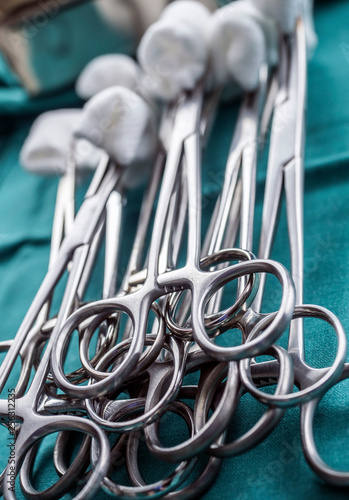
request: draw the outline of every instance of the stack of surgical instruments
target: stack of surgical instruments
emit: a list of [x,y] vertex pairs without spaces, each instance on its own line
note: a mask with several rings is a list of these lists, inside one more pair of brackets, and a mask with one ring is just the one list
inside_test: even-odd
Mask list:
[[[110,56],[94,61],[82,74],[76,88],[87,102],[82,110],[59,110],[39,117],[22,151],[22,162],[33,170],[60,173],[48,271],[15,337],[0,346],[6,354],[0,368],[0,418],[13,437],[15,451],[0,479],[5,500],[15,499],[19,491],[28,499],[58,499],[69,493],[76,499],[94,499],[100,490],[119,499],[150,498],[188,499],[202,496],[217,478],[223,459],[237,456],[258,445],[278,425],[288,407],[301,406],[301,436],[305,457],[316,474],[336,486],[349,486],[349,472],[336,471],[324,463],[317,450],[313,433],[314,413],[321,398],[335,384],[349,375],[346,335],[338,318],[322,306],[303,303],[303,184],[307,58],[315,39],[311,22],[311,1],[240,0],[211,13],[199,2],[183,0],[171,3],[145,34],[138,49],[139,65],[124,56]],[[212,212],[210,221],[202,237],[202,160],[219,101],[238,95],[244,92],[230,148],[222,187]],[[329,323],[338,341],[332,367],[315,369],[305,362],[303,319],[311,317]],[[126,269],[119,266],[123,251],[123,221],[128,190],[147,179]],[[254,213],[260,146],[270,134],[270,142],[258,256],[253,255]],[[265,414],[245,434],[233,439],[234,418],[242,397],[248,393],[265,405]],[[47,436],[57,434],[51,453],[57,480],[45,490],[37,491],[33,480],[35,461]],[[283,191],[286,201],[291,271],[270,258]],[[74,187],[84,169],[98,164],[78,211]],[[173,431],[179,418],[187,427],[187,437],[166,447],[161,430],[165,422]],[[103,291],[97,301],[86,301],[86,291],[96,271],[101,269],[100,254],[103,258]],[[149,484],[142,475],[154,459],[167,463],[168,476]],[[270,293],[277,307],[265,313],[263,299]],[[53,297],[62,293],[57,315],[53,310]],[[13,414],[8,413],[8,391],[13,394]],[[147,449],[147,463],[140,464],[141,447]],[[289,335],[287,348],[277,341],[285,334]],[[107,78],[107,68],[115,67],[114,77]],[[265,282],[273,278],[276,284],[272,290]]]

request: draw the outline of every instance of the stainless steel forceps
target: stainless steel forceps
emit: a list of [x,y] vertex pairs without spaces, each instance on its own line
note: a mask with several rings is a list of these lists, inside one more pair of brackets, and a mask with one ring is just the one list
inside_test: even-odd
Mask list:
[[[39,407],[50,365],[50,358],[56,336],[60,334],[60,329],[63,322],[72,309],[88,257],[91,243],[98,228],[101,217],[110,194],[113,190],[120,176],[120,172],[105,155],[96,172],[80,209],[69,232],[64,239],[55,259],[55,266],[50,268],[2,364],[0,374],[0,388],[3,389],[9,375],[32,326],[43,306],[50,297],[57,282],[69,263],[71,262],[68,281],[59,313],[44,354],[38,366],[33,380],[26,394],[16,400],[16,421],[20,424],[16,444],[16,460],[17,472],[30,449],[45,435],[62,430],[76,430],[94,436],[100,444],[100,460],[88,483],[76,498],[91,498],[98,489],[100,480],[106,474],[109,464],[109,443],[102,431],[93,423],[78,417],[64,415],[56,416],[41,413]],[[7,417],[7,401],[0,400],[0,411],[3,422]],[[4,489],[4,498],[15,498],[15,493],[6,482]],[[64,487],[56,482],[58,489]],[[9,472],[10,464],[5,471]]]
[[[299,18],[294,35],[283,35],[281,39],[280,62],[278,74],[279,78],[279,88],[275,104],[265,191],[259,257],[269,258],[277,225],[277,216],[280,204],[282,189],[285,188],[289,240],[290,244],[292,275],[296,289],[296,302],[297,308],[289,329],[288,352],[292,359],[295,373],[295,382],[300,388],[299,392],[280,396],[264,395],[254,387],[246,371],[246,367],[250,364],[250,360],[244,360],[241,364],[243,381],[247,388],[256,395],[258,393],[261,400],[275,405],[290,406],[308,401],[326,391],[341,375],[346,357],[347,343],[344,330],[336,316],[324,308],[313,305],[303,305],[303,186],[304,164],[305,113],[306,91],[306,47],[303,20]],[[337,354],[332,367],[325,369],[315,369],[308,366],[304,359],[304,342],[303,321],[304,317],[316,317],[329,323],[334,329],[338,342]],[[258,310],[262,300],[265,277],[262,280],[254,305]],[[255,336],[267,325],[270,318],[258,324]],[[254,370],[262,369],[262,364],[256,364]],[[267,362],[264,367],[268,373]]]

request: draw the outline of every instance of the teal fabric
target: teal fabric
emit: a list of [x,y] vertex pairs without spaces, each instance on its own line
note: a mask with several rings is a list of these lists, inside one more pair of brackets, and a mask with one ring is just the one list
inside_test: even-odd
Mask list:
[[[319,38],[319,45],[314,59],[309,66],[309,79],[305,189],[305,302],[319,304],[328,308],[338,315],[349,333],[349,225],[348,221],[349,207],[349,3],[345,1],[316,2],[316,27]],[[50,98],[31,100],[26,99],[20,89],[3,85],[0,89],[1,136],[0,143],[0,306],[1,315],[0,334],[1,339],[13,337],[44,275],[48,262],[51,228],[57,179],[45,179],[33,176],[21,170],[18,161],[18,153],[34,116],[45,108],[80,104],[71,90]],[[258,500],[262,498],[280,499],[339,500],[348,498],[348,490],[338,489],[326,485],[308,468],[301,450],[298,408],[288,411],[278,428],[257,448],[241,456],[225,461],[218,479],[204,499]],[[324,397],[316,416],[316,441],[325,460],[336,468],[349,471],[349,382],[341,382]],[[238,106],[226,106],[220,112],[204,162],[204,219],[206,223],[222,181],[226,158]],[[318,321],[305,321],[306,347],[306,360],[317,367],[325,366],[333,360],[336,344],[333,333]],[[249,396],[244,395],[231,428],[231,437],[240,435],[253,425],[265,408]],[[143,446],[140,454],[145,480],[154,481],[173,470],[172,466],[151,461]],[[126,215],[123,266],[126,261],[139,201],[139,193],[131,193]],[[283,208],[273,257],[289,266],[286,218]],[[186,432],[179,419],[165,419],[161,431],[168,445],[185,438]],[[52,466],[48,466],[48,455],[43,450],[35,476],[37,487],[45,488],[55,480]],[[265,167],[264,157],[258,176],[256,227],[256,243],[260,225]],[[87,298],[97,298],[100,291],[100,280],[95,280]],[[0,467],[6,463],[6,456],[0,456]],[[108,498],[106,494],[99,493],[98,500]],[[1,443],[7,434],[1,430]],[[127,481],[121,474],[117,479]],[[229,337],[222,342],[232,342]]]
[[[72,83],[77,76],[90,60],[102,54],[116,51],[130,53],[134,48],[134,41],[129,33],[118,32],[113,26],[103,18],[98,9],[98,2],[88,2],[71,9],[63,10],[57,15],[51,17],[43,16],[43,27],[40,23],[38,27],[33,24],[23,30],[24,36],[28,44],[28,50],[34,74],[44,92],[55,90]],[[93,37],[95,33],[99,35]]]
[[17,77],[9,69],[4,58],[0,52],[0,127],[1,135],[9,134],[9,123],[16,119],[31,116],[35,116],[40,113],[53,108],[74,107],[81,106],[81,102],[71,87],[55,94],[51,94],[37,97],[30,97],[26,91],[21,85]]

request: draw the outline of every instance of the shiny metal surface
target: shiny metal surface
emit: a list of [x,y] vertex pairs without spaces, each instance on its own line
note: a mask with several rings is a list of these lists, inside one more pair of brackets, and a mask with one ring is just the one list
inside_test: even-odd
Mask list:
[[[290,406],[301,405],[301,436],[306,459],[314,472],[335,485],[349,485],[349,473],[334,471],[321,460],[314,441],[313,422],[315,409],[326,391],[349,374],[345,359],[347,348],[346,335],[337,317],[321,306],[303,304],[303,171],[304,119],[306,92],[306,65],[303,27],[300,20],[295,35],[283,38],[271,137],[259,257],[252,254],[258,139],[264,132],[276,81],[270,85],[265,67],[261,73],[260,89],[244,97],[227,160],[224,182],[204,239],[201,233],[201,157],[217,101],[217,94],[204,106],[204,81],[165,110],[160,129],[162,144],[146,190],[126,269],[117,289],[116,278],[122,243],[124,193],[121,170],[104,156],[94,176],[83,202],[75,216],[73,163],[58,188],[49,270],[14,339],[0,344],[0,350],[7,353],[0,369],[0,386],[3,391],[18,359],[22,362],[15,392],[16,471],[23,495],[31,499],[57,499],[73,491],[76,499],[94,499],[99,490],[118,498],[197,498],[205,492],[217,477],[223,458],[236,456],[259,444],[274,429]],[[337,338],[338,347],[333,366],[322,369],[311,368],[304,360],[302,319],[312,317],[329,323]],[[285,187],[292,268],[291,275],[281,263],[269,260],[283,186]],[[59,433],[51,454],[58,480],[44,491],[37,491],[32,478],[40,442],[51,433]],[[247,392],[267,406],[264,415],[241,437],[229,441],[229,431],[242,397]],[[176,465],[168,476],[148,485],[142,475],[139,460],[140,447],[145,445],[154,458]],[[105,244],[102,299],[85,303],[84,297],[103,239]],[[162,442],[161,427],[166,418],[173,430],[172,415],[183,419],[189,435],[181,442],[168,447]],[[276,311],[261,313],[266,273],[277,278],[282,297]],[[51,302],[56,286],[64,272],[68,277],[57,316],[51,313]],[[1,476],[4,499],[17,498],[6,480],[10,464]],[[3,396],[0,400],[0,422],[10,427],[7,401]],[[78,368],[67,367],[75,335],[77,341],[76,356]],[[126,470],[132,486],[118,483],[116,472]],[[83,434],[69,463],[67,454],[79,432]],[[276,343],[289,327],[289,341],[287,350]],[[193,470],[199,471],[190,485],[182,486]],[[257,362],[256,356],[269,355],[274,361]],[[207,462],[200,470],[198,456],[207,455]],[[229,297],[229,307],[222,308],[224,291]],[[276,386],[273,394],[260,389],[267,385]],[[236,330],[240,330],[242,341],[234,343]],[[183,265],[180,259],[186,242],[186,258]],[[240,248],[235,248],[238,233]]]

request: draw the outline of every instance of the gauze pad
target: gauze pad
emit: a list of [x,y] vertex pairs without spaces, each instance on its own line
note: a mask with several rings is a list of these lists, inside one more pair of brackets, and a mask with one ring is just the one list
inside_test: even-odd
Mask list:
[[82,111],[78,109],[63,109],[44,113],[35,120],[20,153],[20,162],[25,169],[31,172],[47,175],[61,175],[65,173],[67,164],[67,158],[74,146],[74,156],[77,168],[82,169],[87,168],[91,169],[96,167],[101,155],[101,151],[93,145],[84,141],[74,141],[73,132],[77,124],[80,120]]
[[87,65],[80,75],[76,83],[76,92],[81,99],[88,100],[99,92],[107,88],[117,85],[124,86],[132,90],[136,89],[140,76],[140,69],[137,63],[129,56],[118,54],[109,54],[94,59]]
[[193,1],[182,0],[171,4],[165,9],[159,21],[150,26],[141,40],[138,50],[138,59],[146,75],[149,91],[155,95],[165,100],[172,100],[183,90],[192,90],[200,78],[204,75],[208,60],[208,41],[210,13],[204,6],[197,2]]
[[85,104],[81,118],[75,129],[75,137],[86,139],[107,152],[110,157],[122,166],[128,166],[140,161],[145,161],[154,155],[158,144],[157,127],[157,122],[151,107],[136,93],[124,87],[116,86],[102,91]]
[[239,85],[243,90],[248,91],[254,90],[258,86],[260,69],[262,64],[268,61],[268,52],[266,39],[264,31],[259,23],[250,15],[243,11],[242,12],[232,4],[219,10],[212,16],[210,36],[211,38],[211,79],[213,82],[213,86],[220,85],[226,85],[233,81]]

